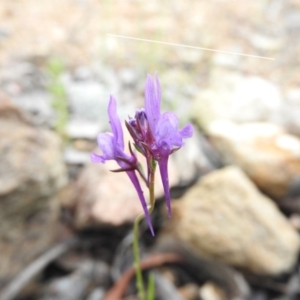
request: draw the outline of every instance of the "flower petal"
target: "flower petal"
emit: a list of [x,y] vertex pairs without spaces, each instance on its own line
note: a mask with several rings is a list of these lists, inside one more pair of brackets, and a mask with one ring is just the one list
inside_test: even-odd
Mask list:
[[144,211],[145,217],[152,235],[153,236],[154,236],[154,232],[150,216],[144,195],[137,177],[134,171],[129,171],[127,172],[126,172],[133,184],[137,192],[141,203]]
[[153,134],[154,134],[157,122],[158,122],[160,114],[160,103],[161,99],[160,84],[157,76],[156,74],[155,83],[150,75],[148,75],[147,78],[145,90],[145,109],[150,128]]
[[120,120],[117,114],[117,106],[115,98],[111,95],[110,98],[110,100],[108,108],[109,122],[111,126],[112,132],[115,137],[116,141],[121,148],[124,149],[123,131],[122,128]]
[[108,160],[115,159],[115,147],[116,145],[114,136],[110,133],[100,133],[97,138],[98,144],[99,147],[103,154],[102,156],[104,160]]
[[[155,88],[156,94],[156,98],[159,99],[159,108],[160,106],[161,94],[161,90],[160,83],[158,77],[157,72],[155,72],[155,84],[156,90]],[[160,112],[160,109],[159,110]]]
[[168,168],[168,160],[169,156],[165,156],[167,157],[163,158],[158,162],[161,176],[166,202],[168,213],[169,218],[171,218],[171,201],[169,187]]
[[192,124],[188,124],[182,128],[179,132],[179,133],[183,139],[189,138],[193,135],[194,129],[193,125]]
[[163,141],[164,142],[168,144],[168,145],[171,150],[174,146],[177,147],[181,147],[183,143],[182,138],[178,131],[178,119],[176,115],[174,113],[170,112],[166,112],[160,116],[159,122],[158,122],[155,134],[155,138],[158,145],[161,145]]
[[90,154],[91,160],[93,163],[105,163],[105,160],[103,156],[101,155],[99,155],[95,153],[92,153]]

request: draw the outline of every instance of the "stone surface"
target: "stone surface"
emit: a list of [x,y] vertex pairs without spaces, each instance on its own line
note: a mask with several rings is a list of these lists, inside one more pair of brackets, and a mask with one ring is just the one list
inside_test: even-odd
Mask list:
[[212,74],[208,88],[200,91],[195,100],[193,114],[198,124],[205,128],[214,120],[225,119],[237,122],[268,121],[278,120],[282,101],[280,91],[276,85],[265,79],[254,76],[243,76],[236,72],[223,71],[216,69]]
[[[42,203],[30,205],[23,210],[13,215],[3,215],[0,221],[0,249],[1,253],[0,266],[0,290],[13,278],[26,267],[36,258],[48,249],[53,244],[56,237],[57,236],[59,211],[57,206],[58,198],[54,197],[50,197],[46,200],[36,199],[36,201],[41,201]],[[0,202],[2,202],[2,198],[0,196]]]
[[300,173],[300,140],[296,137],[287,133],[278,126],[268,123],[253,123],[238,125],[228,121],[217,121],[212,123],[208,129],[211,142],[216,147],[226,163],[239,165],[258,186],[265,193],[276,199],[286,196],[289,188],[294,180]]
[[[80,267],[74,272],[67,276],[61,277],[55,279],[49,284],[45,290],[44,295],[41,299],[44,300],[57,300],[61,299],[68,300],[73,300],[84,299],[90,287],[96,284],[100,284],[102,283],[97,281],[99,270],[102,272],[102,266],[99,267],[99,263],[92,261],[86,261],[81,263]],[[105,275],[108,276],[108,274]]]
[[170,234],[193,246],[201,255],[224,262],[228,264],[244,268],[257,274],[276,275],[289,270],[296,262],[300,245],[299,236],[286,219],[271,200],[259,192],[254,185],[242,171],[236,167],[228,167],[208,174],[186,193],[181,200],[173,203],[173,217],[167,222],[165,233]]
[[[91,164],[86,167],[81,174],[78,179],[76,187],[76,221],[77,227],[81,228],[91,225],[103,224],[120,225],[127,222],[131,222],[143,211],[137,193],[125,172],[118,173],[114,173],[110,171],[119,168],[115,162],[107,162],[104,164]],[[171,159],[169,166],[169,172],[170,176],[169,181],[171,187],[179,183],[179,179],[178,174]],[[159,173],[157,169],[156,178],[156,189],[155,194],[157,198],[162,197],[164,193]],[[147,190],[142,181],[141,183],[144,193],[146,199],[149,199]]]
[[211,282],[207,282],[202,286],[201,287],[199,291],[199,296],[200,294],[201,299],[206,300],[227,300],[228,298],[226,295],[226,294],[220,287],[215,284]]
[[68,135],[71,139],[77,139],[81,138],[88,139],[96,139],[98,133],[102,131],[103,129],[99,123],[85,121],[80,119],[73,119],[68,122],[68,123],[66,127],[66,131]]
[[216,151],[211,147],[209,143],[199,131],[195,127],[194,129],[193,137],[184,141],[184,146],[173,154],[172,155],[172,160],[174,160],[176,168],[178,171],[180,180],[180,184],[185,185],[190,183],[196,178],[199,173],[205,173],[215,168],[215,159]]
[[31,117],[31,122],[38,126],[45,125],[49,127],[53,125],[55,121],[55,112],[51,104],[51,96],[48,92],[42,91],[33,91],[35,92],[25,93],[12,97],[12,101],[21,109],[28,112]]
[[280,119],[280,124],[281,124],[290,132],[298,136],[300,136],[300,88],[292,88],[285,91],[284,98],[284,102],[282,103]]
[[86,151],[82,151],[75,149],[71,147],[69,147],[64,150],[64,160],[67,164],[76,165],[82,165],[86,164],[90,162],[90,153]]
[[0,216],[6,215],[10,213],[15,213],[19,210],[29,208],[39,197],[46,197],[52,194],[66,184],[67,179],[62,157],[61,141],[55,134],[47,130],[33,128],[24,124],[0,118],[0,158],[1,162],[0,167],[0,193],[1,201],[0,205],[1,209]]
[[62,156],[60,139],[53,133],[49,131],[32,127],[27,123],[21,111],[16,108],[9,100],[0,101],[0,220],[0,250],[1,254],[0,267],[0,286],[18,272],[40,253],[48,248],[53,238],[57,213],[55,196],[57,192],[66,184],[67,178]]
[[72,118],[92,122],[97,122],[101,124],[105,123],[107,120],[107,106],[109,98],[109,92],[103,85],[98,82],[94,80],[84,81],[76,81],[71,78],[69,74],[65,74],[62,79],[69,101]]

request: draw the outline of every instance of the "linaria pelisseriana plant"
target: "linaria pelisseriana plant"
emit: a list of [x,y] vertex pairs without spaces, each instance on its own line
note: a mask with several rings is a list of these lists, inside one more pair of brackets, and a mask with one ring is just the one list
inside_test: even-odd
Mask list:
[[[183,140],[192,136],[193,132],[193,127],[190,123],[179,130],[179,122],[177,116],[172,112],[161,113],[160,109],[161,95],[160,83],[156,73],[153,78],[148,74],[145,90],[145,107],[137,110],[134,117],[125,122],[127,128],[133,140],[134,148],[138,151],[145,157],[147,165],[147,172],[144,174],[136,155],[129,142],[129,154],[124,152],[124,144],[123,133],[121,123],[117,113],[117,106],[115,98],[111,95],[108,107],[109,120],[112,132],[98,134],[98,145],[102,152],[102,155],[92,153],[91,158],[93,162],[99,162],[104,163],[108,160],[115,160],[120,168],[114,171],[120,172],[123,171],[127,174],[136,190],[144,211],[144,214],[136,219],[134,226],[134,238],[133,245],[135,265],[137,277],[137,286],[141,300],[145,300],[145,294],[140,266],[140,262],[138,244],[138,228],[140,220],[145,216],[147,223],[152,234],[154,237],[154,232],[151,221],[150,215],[154,208],[155,201],[154,192],[154,180],[156,164],[158,164],[165,195],[166,203],[169,217],[171,217],[171,205],[169,188],[168,165],[169,156],[183,146]],[[144,180],[149,191],[150,201],[149,206],[146,201],[139,180]]]

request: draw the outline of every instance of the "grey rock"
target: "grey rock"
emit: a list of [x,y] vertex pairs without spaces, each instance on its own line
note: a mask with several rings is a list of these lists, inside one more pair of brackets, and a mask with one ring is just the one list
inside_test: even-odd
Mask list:
[[102,122],[107,123],[107,107],[109,100],[109,92],[104,86],[99,83],[95,81],[80,81],[78,82],[70,80],[67,75],[63,79],[64,85],[69,99],[71,114],[72,118],[85,120],[93,122]]
[[105,291],[104,289],[99,287],[100,288],[96,288],[88,295],[87,300],[103,300],[105,295]]
[[91,122],[80,119],[71,119],[68,123],[66,127],[66,132],[70,138],[74,139],[78,139],[82,138],[83,139],[96,139],[97,135],[102,131],[104,130],[103,126],[98,122]]
[[4,87],[10,84],[15,84],[19,86],[21,92],[33,92],[34,90],[43,88],[45,83],[45,78],[40,70],[34,64],[27,61],[19,61],[17,62],[11,63],[8,67],[4,69],[1,73],[0,81]]
[[271,82],[259,77],[253,76],[242,76],[236,72],[232,72],[219,70],[215,70],[212,76],[210,84],[207,89],[200,91],[194,102],[193,111],[193,115],[200,126],[206,128],[210,122],[220,119],[225,119],[237,122],[267,121],[277,121],[280,119],[282,99],[281,93],[278,87]]
[[80,66],[74,70],[73,75],[74,80],[79,81],[86,81],[93,80],[93,74],[92,69],[86,66]]
[[85,293],[89,283],[87,279],[80,274],[75,273],[70,276],[65,277],[54,280],[49,287],[47,292],[47,296],[46,296],[41,299],[46,300],[78,300],[83,299],[83,297]]
[[256,48],[263,51],[278,51],[283,45],[283,39],[271,37],[257,33],[255,34],[251,34],[248,38],[249,42]]
[[216,168],[215,164],[210,157],[214,154],[214,150],[211,146],[210,148],[208,143],[196,128],[192,138],[185,140],[183,148],[172,154],[172,158],[175,162],[175,166],[179,171],[180,183],[184,185],[191,183],[197,176],[199,172],[207,172]]
[[139,76],[137,72],[134,69],[130,68],[124,68],[119,71],[119,77],[124,86],[134,87],[134,86],[137,82],[139,78]]
[[[218,53],[213,56],[213,63],[218,66],[225,67],[233,68],[238,69],[241,59],[242,58],[238,55],[233,55],[222,53]],[[236,52],[238,53],[240,51],[233,51],[231,52]]]
[[155,271],[153,271],[154,278],[155,284],[156,294],[158,295],[159,299],[164,300],[172,299],[173,300],[183,300],[182,296],[179,294],[176,288],[172,283],[157,272]]
[[[109,275],[109,268],[105,263],[93,261],[88,260],[81,263],[78,269],[70,275],[59,278],[52,281],[46,288],[44,292],[43,300],[78,300],[85,299],[85,296],[88,292],[89,287],[103,284],[103,283],[107,284]],[[102,295],[100,291],[104,292],[102,288],[96,288],[89,297],[93,296],[93,297]]]
[[280,124],[282,124],[288,131],[297,135],[300,136],[300,89],[298,88],[294,88],[286,91],[284,95],[284,100],[281,106],[281,114],[279,120]]
[[107,90],[109,90],[111,94],[115,95],[116,94],[121,90],[121,83],[116,72],[111,67],[99,64],[93,65],[93,69],[98,78],[99,82],[100,82],[106,86]]
[[75,149],[71,147],[69,147],[64,150],[64,160],[67,164],[74,165],[84,165],[90,162],[91,161],[89,152],[81,151]]
[[300,11],[298,10],[293,10],[295,11],[290,11],[286,14],[285,19],[285,25],[287,30],[291,33],[298,33],[300,28]]
[[31,116],[31,122],[36,125],[45,125],[49,126],[53,125],[55,118],[55,112],[51,104],[51,96],[49,93],[42,91],[34,91],[36,92],[23,93],[17,96],[11,98],[14,103],[23,110],[28,111]]

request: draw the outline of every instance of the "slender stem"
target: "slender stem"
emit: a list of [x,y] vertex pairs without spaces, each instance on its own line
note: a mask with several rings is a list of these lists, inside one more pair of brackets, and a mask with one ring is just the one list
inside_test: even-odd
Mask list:
[[151,170],[150,175],[149,193],[150,203],[149,214],[151,214],[154,209],[155,203],[154,187],[155,175],[155,169],[153,170]]
[[145,292],[142,274],[140,263],[139,242],[138,244],[139,238],[139,225],[140,221],[144,218],[144,214],[140,214],[136,219],[134,223],[134,232],[133,247],[134,261],[134,265],[136,272],[136,283],[140,300],[146,300],[145,295],[146,297]]
[[[144,217],[144,214],[140,214],[136,219],[134,223],[134,228],[133,235],[134,233],[133,242],[133,246],[134,264],[136,272],[136,283],[140,300],[146,300],[146,296],[142,274],[141,266],[140,263],[139,242],[139,225],[141,221]],[[154,208],[155,202],[154,190],[155,168],[151,168],[150,174],[149,187],[150,205],[149,210],[149,214],[151,214]]]

